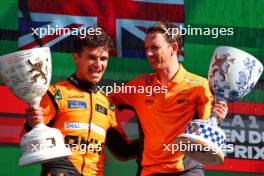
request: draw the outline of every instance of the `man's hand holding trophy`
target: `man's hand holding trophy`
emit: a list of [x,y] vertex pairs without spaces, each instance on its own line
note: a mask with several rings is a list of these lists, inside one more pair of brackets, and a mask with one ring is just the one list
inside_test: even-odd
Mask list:
[[[33,49],[20,51],[2,56],[0,58],[0,78],[10,89],[16,96],[24,101],[31,107],[39,107],[42,96],[45,94],[49,86],[51,79],[51,71],[52,69],[50,49],[47,47],[40,48],[35,48]],[[65,147],[64,142],[63,136],[59,130],[54,128],[48,128],[44,123],[40,123],[33,126],[32,130],[23,136],[20,143],[21,148],[23,153],[18,165],[22,166],[42,162],[40,163],[46,162],[57,159],[57,158],[66,157],[71,155],[71,150]]]

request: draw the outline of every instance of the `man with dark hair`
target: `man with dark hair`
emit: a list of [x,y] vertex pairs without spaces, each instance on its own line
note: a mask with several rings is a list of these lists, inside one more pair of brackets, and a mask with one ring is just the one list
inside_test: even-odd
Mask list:
[[161,22],[149,28],[148,27],[145,42],[146,55],[155,73],[149,74],[142,74],[129,82],[124,86],[148,87],[146,86],[160,87],[167,86],[167,93],[162,93],[152,92],[151,97],[145,93],[130,93],[126,92],[112,93],[110,96],[111,100],[119,110],[127,108],[134,110],[137,114],[139,123],[141,140],[141,147],[138,159],[138,171],[137,175],[142,176],[177,176],[181,175],[188,176],[202,176],[203,172],[201,164],[185,156],[179,151],[175,151],[171,152],[172,148],[168,150],[163,146],[172,146],[175,142],[176,138],[179,134],[183,133],[189,122],[194,119],[207,119],[211,111],[216,114],[219,118],[223,119],[227,113],[227,104],[223,102],[214,103],[212,108],[213,99],[208,86],[208,81],[204,78],[186,71],[178,61],[178,54],[179,50],[182,45],[182,37],[177,27],[170,23],[165,22]]
[[103,175],[104,158],[103,156],[106,137],[108,142],[107,144],[110,150],[120,159],[129,159],[133,157],[137,154],[138,144],[137,140],[132,141],[128,140],[122,129],[116,120],[114,106],[110,104],[106,97],[102,92],[98,91],[96,84],[100,81],[107,66],[109,55],[109,50],[113,47],[113,43],[110,37],[101,29],[101,34],[90,35],[88,34],[83,38],[77,37],[74,41],[74,51],[73,56],[76,66],[76,72],[67,79],[50,86],[47,92],[43,97],[41,102],[40,107],[30,107],[26,109],[26,120],[25,127],[26,131],[30,130],[32,126],[43,122],[49,126],[60,129],[65,138],[65,143],[70,146],[73,153],[70,157],[42,164],[41,176],[80,176]]

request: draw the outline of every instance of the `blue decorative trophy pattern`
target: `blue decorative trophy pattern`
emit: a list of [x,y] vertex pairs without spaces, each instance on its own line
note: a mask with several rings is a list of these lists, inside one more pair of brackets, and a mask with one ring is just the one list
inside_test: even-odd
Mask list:
[[[233,102],[243,97],[252,90],[263,72],[263,65],[253,56],[241,50],[231,47],[225,46],[221,46],[216,48],[212,57],[208,75],[209,86],[214,96],[216,101],[220,101]],[[202,150],[196,151],[184,151],[184,154],[201,163],[211,165],[221,165],[224,161],[224,155],[222,149],[226,147],[226,137],[224,132],[217,124],[217,117],[212,113],[208,119],[209,120],[195,120],[189,123],[185,132],[177,137],[177,142],[181,141],[185,143],[200,145],[202,146]]]

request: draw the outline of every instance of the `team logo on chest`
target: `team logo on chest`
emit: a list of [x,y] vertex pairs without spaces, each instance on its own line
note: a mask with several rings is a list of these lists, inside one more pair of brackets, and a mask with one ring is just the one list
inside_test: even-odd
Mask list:
[[185,98],[180,98],[178,99],[177,100],[177,104],[185,104],[189,102],[189,100]]
[[153,105],[154,103],[154,99],[152,98],[149,98],[145,99],[145,103],[144,101],[145,105]]
[[68,108],[87,108],[87,106],[86,102],[73,100],[68,100]]

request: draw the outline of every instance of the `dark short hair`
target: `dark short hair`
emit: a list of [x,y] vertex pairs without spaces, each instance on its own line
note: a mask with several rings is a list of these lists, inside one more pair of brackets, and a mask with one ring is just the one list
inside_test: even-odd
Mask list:
[[[179,49],[182,47],[183,43],[183,38],[179,31],[181,30],[175,25],[174,24],[167,21],[159,21],[159,22],[155,24],[155,25],[148,28],[147,29],[147,34],[150,33],[159,33],[164,34],[166,41],[171,44],[172,43],[177,42]],[[173,35],[173,30],[171,29],[177,29],[178,31],[177,35]],[[170,29],[169,32],[170,30],[169,34],[166,32],[169,28]]]
[[80,36],[76,36],[74,39],[73,44],[74,52],[79,53],[80,53],[83,51],[84,47],[94,48],[99,47],[103,47],[107,50],[110,50],[114,48],[114,43],[110,36],[108,36],[106,32],[101,28],[92,27],[96,32],[96,29],[100,29],[100,34],[95,34],[97,33],[92,34],[92,35],[87,32],[85,36],[86,37]]

